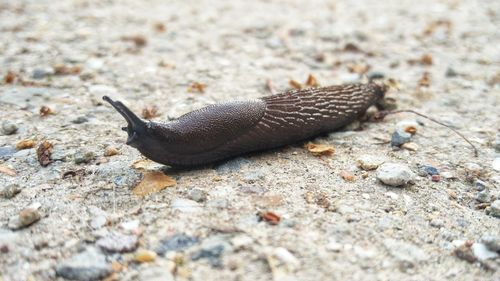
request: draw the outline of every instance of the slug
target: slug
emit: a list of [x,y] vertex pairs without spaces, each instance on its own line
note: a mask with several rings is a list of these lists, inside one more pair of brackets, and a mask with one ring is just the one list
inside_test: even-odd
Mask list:
[[340,128],[350,123],[365,113],[370,106],[375,105],[383,98],[387,89],[385,85],[374,83],[354,84],[288,91],[283,93],[245,101],[234,101],[215,104],[187,113],[174,120],[163,123],[142,120],[122,103],[103,95],[103,100],[108,102],[127,120],[128,126],[121,128],[128,133],[127,144],[139,150],[144,156],[158,163],[176,167],[192,167],[216,162],[242,154],[274,148],[302,141]]

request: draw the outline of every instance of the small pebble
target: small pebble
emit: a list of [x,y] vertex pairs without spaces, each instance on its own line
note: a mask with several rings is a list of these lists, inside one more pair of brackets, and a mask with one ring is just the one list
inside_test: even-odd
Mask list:
[[412,181],[414,177],[413,173],[408,166],[404,164],[392,163],[384,163],[378,168],[377,173],[377,178],[385,184],[392,186],[401,186],[406,184]]
[[203,202],[207,200],[207,196],[206,192],[200,189],[196,188],[189,190],[189,198],[194,201],[199,202]]
[[201,259],[205,259],[214,267],[221,267],[222,265],[221,257],[225,249],[224,245],[215,245],[211,247],[205,247],[200,250],[201,251],[196,252],[191,255],[191,259],[195,261]]
[[472,246],[472,250],[474,255],[479,261],[483,261],[489,259],[494,259],[498,257],[499,256],[498,253],[495,252],[488,249],[485,244],[479,243],[474,243]]
[[109,252],[129,252],[133,251],[137,248],[138,240],[137,236],[133,235],[126,235],[116,232],[111,232],[106,235],[98,240],[95,244],[100,247],[100,248]]
[[8,146],[3,146],[5,147],[0,147],[0,160],[7,160],[13,156],[17,151],[14,147]]
[[494,159],[492,163],[492,168],[497,171],[500,171],[500,157],[498,157]]
[[136,262],[143,263],[156,261],[155,260],[157,256],[157,255],[154,251],[146,250],[138,250],[134,257],[134,259]]
[[112,273],[112,267],[106,262],[106,258],[98,249],[91,247],[84,251],[75,255],[68,260],[63,261],[58,264],[55,269],[58,276],[71,280],[89,281],[92,280],[100,280]]
[[496,200],[492,202],[492,203],[488,209],[489,213],[490,216],[494,216],[495,217],[500,218],[500,200]]
[[492,196],[490,194],[489,189],[484,189],[484,190],[477,192],[475,196],[476,201],[477,201],[481,203],[487,203],[491,201],[492,200]]
[[405,143],[401,145],[401,148],[411,151],[417,151],[419,147],[416,143],[412,142],[407,142],[409,143]]
[[54,74],[54,70],[51,68],[36,68],[33,70],[32,77],[32,78],[37,80],[46,78],[46,77]]
[[374,170],[378,168],[384,161],[383,159],[375,156],[369,155],[361,155],[357,160],[357,166],[364,170]]
[[73,122],[71,123],[77,124],[81,124],[89,121],[88,120],[85,116],[80,116],[78,117],[70,122]]
[[397,130],[392,134],[391,139],[391,146],[395,147],[399,147],[404,144],[410,142],[412,136],[411,134],[404,131],[398,130]]
[[41,216],[37,209],[38,208],[34,208],[28,207],[19,212],[18,216],[14,216],[9,219],[8,227],[14,230],[29,226],[30,225],[37,221],[41,218]]
[[481,180],[477,179],[478,180],[475,180],[474,184],[474,188],[478,191],[482,191],[486,189],[488,187],[487,183]]
[[432,181],[435,182],[439,182],[441,178],[440,175],[432,175],[431,178]]
[[10,199],[14,197],[16,195],[21,192],[21,190],[19,186],[15,184],[11,184],[11,185],[4,186],[0,188],[0,196],[1,198]]
[[445,73],[445,75],[448,79],[449,78],[455,77],[459,75],[453,68],[449,67],[448,67]]
[[432,166],[428,165],[422,165],[420,168],[420,170],[423,170],[426,174],[427,175],[439,175],[439,170],[436,168]]
[[119,154],[119,153],[118,149],[112,146],[107,146],[105,150],[104,155],[105,156],[109,157],[112,156]]
[[17,125],[14,123],[8,120],[6,120],[2,122],[2,125],[1,130],[4,135],[11,135],[16,133],[18,129]]
[[190,236],[183,234],[176,234],[174,235],[167,238],[168,239],[161,240],[159,245],[156,249],[155,252],[160,255],[162,255],[170,251],[180,251],[188,248],[198,243],[198,238],[191,236]]
[[79,164],[88,163],[94,159],[95,157],[94,153],[90,151],[85,151],[87,152],[81,151],[80,151],[74,154],[74,160],[75,164]]

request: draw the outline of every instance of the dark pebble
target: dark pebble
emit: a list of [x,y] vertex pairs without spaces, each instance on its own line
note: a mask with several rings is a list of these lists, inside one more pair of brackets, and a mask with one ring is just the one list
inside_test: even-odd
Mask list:
[[221,257],[224,251],[224,246],[222,245],[218,245],[211,248],[205,249],[203,249],[199,251],[194,253],[191,257],[194,261],[201,259],[207,259],[210,264],[214,267],[218,267],[222,266]]
[[186,249],[194,245],[199,241],[196,237],[188,236],[184,234],[176,234],[164,240],[161,240],[159,245],[156,250],[155,250],[157,254],[162,255],[170,251],[178,251]]
[[397,130],[392,134],[391,141],[391,146],[398,147],[402,146],[401,145],[410,141],[412,136],[410,133],[405,132]]
[[70,122],[73,122],[71,123],[77,124],[81,124],[89,121],[88,120],[87,118],[83,116],[80,116],[78,117]]
[[433,176],[434,175],[439,175],[439,173],[438,169],[432,166],[428,165],[423,165],[421,168],[429,175]]
[[367,74],[369,80],[379,79],[383,79],[385,76],[385,74],[380,72],[375,72],[375,71],[373,72],[369,72],[368,75]]
[[432,175],[431,180],[434,182],[439,182],[440,180],[440,175]]
[[455,77],[459,75],[453,68],[449,67],[448,67],[445,74],[446,76],[446,77],[450,78]]

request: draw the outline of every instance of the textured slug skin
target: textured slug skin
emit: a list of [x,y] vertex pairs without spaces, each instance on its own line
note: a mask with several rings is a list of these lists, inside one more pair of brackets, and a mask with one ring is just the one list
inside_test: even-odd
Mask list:
[[252,100],[221,103],[205,107],[186,114],[170,122],[162,123],[141,120],[120,102],[103,97],[109,102],[124,116],[128,123],[126,130],[129,135],[127,144],[137,148],[142,154],[156,162],[172,166],[193,166],[206,164],[254,151],[269,149],[301,141],[343,127],[356,119],[384,96],[385,87],[374,83],[355,84],[300,90],[296,90]]

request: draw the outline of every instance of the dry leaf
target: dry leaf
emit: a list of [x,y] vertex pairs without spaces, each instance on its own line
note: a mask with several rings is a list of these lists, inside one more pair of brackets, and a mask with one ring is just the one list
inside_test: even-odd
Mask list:
[[197,82],[195,82],[191,84],[188,89],[188,92],[195,92],[195,91],[200,93],[204,93],[206,86],[206,84],[204,84]]
[[160,164],[147,159],[142,159],[134,162],[131,166],[133,168],[139,170],[148,171],[152,171],[160,169],[163,165]]
[[49,115],[53,115],[54,113],[54,112],[50,107],[46,106],[42,106],[39,111],[40,116],[45,117]]
[[335,151],[334,147],[330,145],[323,144],[319,144],[309,143],[305,145],[305,148],[314,155],[317,156],[325,155],[329,156],[333,154]]
[[339,174],[340,174],[340,175],[345,181],[352,182],[356,179],[355,178],[353,174],[347,171],[343,170],[341,170]]
[[37,152],[38,160],[41,165],[41,166],[45,167],[51,163],[52,163],[51,157],[53,146],[50,142],[46,141],[42,142],[44,143],[41,143],[37,150]]
[[61,64],[59,64],[54,66],[54,74],[57,75],[75,75],[80,73],[81,71],[81,67],[77,66],[69,66]]
[[31,148],[33,148],[35,144],[35,141],[33,140],[27,139],[19,141],[16,145],[16,149],[19,150],[21,150]]
[[5,166],[0,165],[0,173],[4,173],[5,174],[14,177],[12,176],[16,176],[16,172],[12,169],[9,168]]
[[160,32],[161,33],[166,31],[166,27],[163,23],[159,22],[158,22],[154,24],[154,28],[156,32]]
[[140,196],[145,196],[152,193],[158,192],[168,187],[176,185],[176,180],[166,175],[161,172],[155,171],[150,172],[146,172],[142,180],[133,190],[133,194]]
[[15,80],[17,76],[13,71],[8,71],[4,77],[4,83],[6,84],[10,84],[14,83]]
[[306,84],[307,86],[314,87],[319,87],[319,84],[316,78],[316,77],[311,74],[310,74],[307,79]]
[[157,116],[158,114],[158,107],[154,105],[152,106],[146,106],[142,111],[142,116],[144,119],[148,119],[148,120],[153,118]]
[[429,87],[430,85],[430,79],[429,74],[428,72],[424,72],[422,77],[420,79],[418,83],[419,86],[424,87]]
[[292,79],[289,81],[289,85],[294,89],[295,89],[299,90],[302,89],[302,84]]
[[264,212],[259,213],[259,217],[263,220],[267,222],[272,225],[276,225],[279,224],[281,217],[276,214],[272,212],[268,211]]

